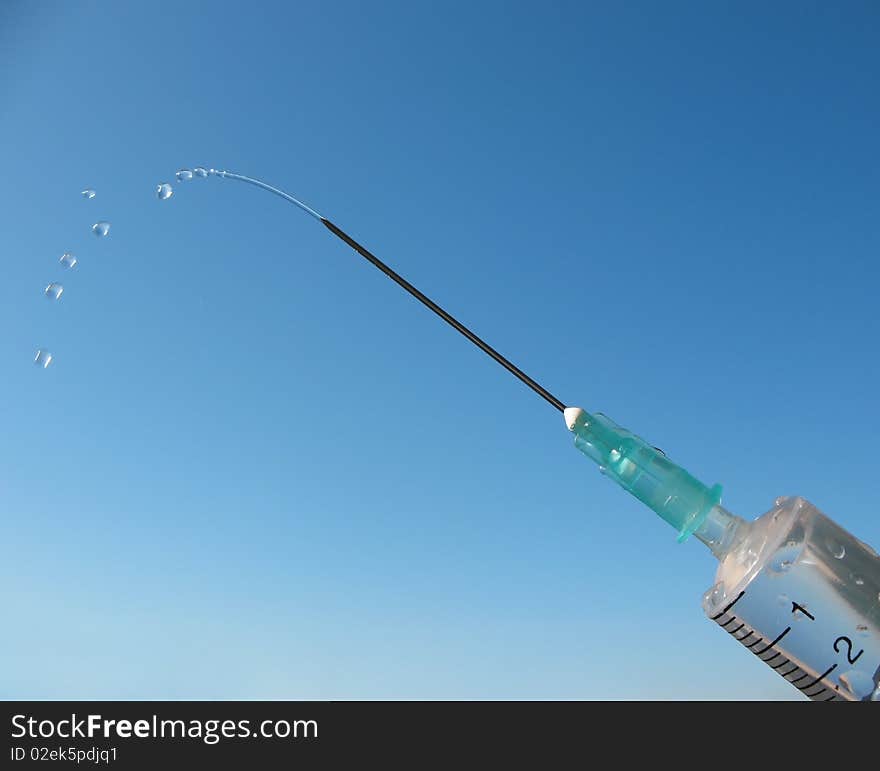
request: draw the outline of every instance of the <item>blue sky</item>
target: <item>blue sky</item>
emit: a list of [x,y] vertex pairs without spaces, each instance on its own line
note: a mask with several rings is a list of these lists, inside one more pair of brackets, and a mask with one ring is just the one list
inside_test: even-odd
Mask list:
[[[12,2],[0,8],[0,139],[4,152],[0,360],[4,413],[0,458],[1,698],[799,698],[795,691],[704,619],[699,597],[712,583],[714,560],[697,542],[677,545],[674,531],[602,477],[574,447],[557,413],[304,215],[272,196],[226,180],[193,181],[159,203],[153,190],[179,167],[203,164],[261,177],[292,192],[346,229],[566,402],[605,412],[648,439],[707,483],[723,482],[727,508],[751,519],[782,494],[802,494],[866,542],[880,544],[876,506],[878,221],[878,9],[874,3],[549,3],[216,3]],[[53,279],[65,283],[63,299],[51,305],[40,292]],[[56,356],[45,372],[29,364],[38,345]],[[97,241],[88,229],[99,218],[113,222],[110,237]],[[81,260],[69,276],[56,263],[66,249]]]

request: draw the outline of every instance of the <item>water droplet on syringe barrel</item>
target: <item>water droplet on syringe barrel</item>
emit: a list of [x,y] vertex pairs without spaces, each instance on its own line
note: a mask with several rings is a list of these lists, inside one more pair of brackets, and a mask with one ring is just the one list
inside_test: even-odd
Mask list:
[[168,183],[160,183],[156,189],[156,195],[159,200],[166,200],[170,198],[173,194],[173,190],[172,186]]
[[86,199],[93,199],[96,195],[95,190],[91,189],[85,189],[81,191],[81,196]]
[[98,237],[105,237],[109,234],[111,226],[109,222],[103,221],[99,221],[92,226],[92,232]]
[[37,350],[34,360],[34,364],[44,369],[48,367],[52,360],[52,354],[47,350],[42,348]]
[[208,170],[203,167],[195,167],[193,172],[196,177],[202,178],[206,178],[208,175]]
[[60,264],[65,268],[70,269],[74,268],[77,263],[77,258],[73,254],[69,252],[64,252],[59,259]]
[[769,563],[770,570],[774,573],[784,573],[788,571],[795,565],[803,550],[803,543],[794,540],[788,542],[777,550],[772,557]]
[[725,587],[722,582],[717,582],[706,595],[706,599],[712,607],[716,606],[725,599],[726,595]]
[[181,169],[176,172],[176,179],[180,182],[190,181],[193,177],[193,172],[188,169]]
[[64,288],[60,283],[52,282],[46,286],[44,293],[47,298],[51,300],[59,300],[64,292]]

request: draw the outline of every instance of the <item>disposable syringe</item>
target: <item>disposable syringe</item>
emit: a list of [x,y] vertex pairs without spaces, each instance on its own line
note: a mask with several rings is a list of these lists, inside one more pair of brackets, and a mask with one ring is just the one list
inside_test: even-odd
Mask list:
[[325,217],[289,194],[258,179],[211,168],[210,175],[242,181],[278,195],[310,215],[562,413],[578,449],[598,464],[602,471],[676,529],[682,542],[692,535],[708,546],[719,562],[714,584],[703,596],[703,608],[708,617],[803,694],[814,700],[880,700],[880,556],[800,497],[778,498],[773,508],[750,523],[721,507],[721,486],[707,487],[657,449],[601,414],[566,405]]
[[880,556],[802,498],[778,498],[773,508],[752,522],[743,521],[720,506],[721,488],[705,486],[659,451],[601,414],[592,415],[579,408],[566,408],[563,415],[579,449],[598,464],[603,472],[678,530],[680,542],[693,535],[708,546],[720,562],[713,585],[703,596],[703,607],[708,617],[806,696],[820,701],[880,699]]

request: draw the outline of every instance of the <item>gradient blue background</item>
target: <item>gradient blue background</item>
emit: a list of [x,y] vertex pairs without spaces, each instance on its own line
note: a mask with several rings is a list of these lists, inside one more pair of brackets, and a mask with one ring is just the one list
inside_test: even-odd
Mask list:
[[[878,411],[878,6],[873,2],[821,3],[442,3],[221,3],[5,2],[0,5],[0,144],[3,154],[0,314],[0,608],[0,698],[801,698],[703,617],[699,597],[712,582],[714,559],[697,541],[677,546],[674,531],[602,477],[573,446],[558,414],[308,218],[270,195],[230,181],[194,180],[160,203],[153,190],[180,166],[209,165],[262,177],[297,194],[373,249],[565,401],[604,411],[646,437],[703,480],[724,482],[728,508],[753,518],[781,494],[803,494],[868,543],[880,544],[876,502]],[[67,288],[59,304],[42,299],[42,286],[60,278]],[[56,356],[46,372],[29,363],[40,344]],[[102,217],[114,223],[109,239],[96,240],[88,227]],[[56,259],[72,249],[81,263],[65,276]]]

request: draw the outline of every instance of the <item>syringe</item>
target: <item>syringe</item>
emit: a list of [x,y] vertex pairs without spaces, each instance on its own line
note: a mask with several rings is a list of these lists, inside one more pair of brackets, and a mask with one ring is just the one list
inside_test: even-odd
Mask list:
[[598,464],[602,471],[676,529],[682,542],[692,535],[708,546],[719,562],[714,585],[703,595],[703,608],[708,617],[803,694],[814,700],[880,701],[880,556],[802,498],[777,498],[773,508],[750,523],[721,507],[721,487],[704,485],[660,451],[600,413],[591,414],[580,408],[567,406],[338,227],[294,197],[258,179],[211,168],[210,175],[246,182],[275,194],[301,208],[562,413],[578,449]]
[[743,521],[720,506],[721,487],[704,485],[656,449],[601,414],[592,415],[579,408],[564,409],[566,425],[574,434],[576,447],[597,463],[602,471],[678,530],[680,542],[695,534],[720,561],[713,586],[703,596],[703,607],[708,617],[806,696],[820,701],[880,699],[880,558],[875,551],[847,532],[802,498],[778,498],[773,508],[752,522]]

